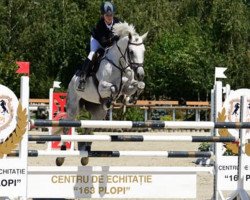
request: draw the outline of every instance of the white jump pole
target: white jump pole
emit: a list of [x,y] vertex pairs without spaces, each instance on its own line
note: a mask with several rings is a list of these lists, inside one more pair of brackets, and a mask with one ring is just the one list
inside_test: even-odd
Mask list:
[[49,135],[29,135],[29,141],[47,142],[54,141],[58,141],[65,142],[69,141],[80,142],[94,142],[99,141],[99,142],[103,141],[110,142],[238,142],[238,139],[235,137],[227,137],[199,136],[184,136],[186,135],[178,136],[174,136],[166,135],[162,136],[156,135],[57,135],[53,136]]
[[[249,197],[245,190],[246,180],[245,175],[247,171],[246,172],[246,167],[244,163],[247,163],[245,157],[246,159],[245,153],[246,137],[246,130],[244,129],[240,129],[239,131],[239,135],[240,143],[239,141],[238,162],[238,171],[237,175],[238,175],[237,189],[236,192],[228,199],[234,200],[235,198],[244,199],[249,199]],[[240,103],[240,122],[243,122],[247,120],[247,99],[245,96],[241,96]]]
[[[26,129],[26,130],[20,145],[19,146],[20,152],[20,156],[19,154],[21,161],[19,161],[25,165],[24,167],[26,170],[26,178],[24,178],[22,183],[25,188],[26,188],[25,193],[25,197],[24,195],[23,199],[27,199],[28,179],[28,170],[27,172],[28,166],[28,160],[27,162],[28,154],[27,156],[28,148],[28,128],[28,124],[27,122]],[[29,96],[30,92],[29,85],[29,77],[27,76],[23,76],[21,77],[20,96],[21,102],[23,109],[26,109],[26,114],[28,117],[29,118],[28,114],[29,112]]]
[[[222,82],[220,81],[216,81],[215,87],[214,98],[214,105],[215,105],[213,110],[214,114],[214,122],[216,122],[218,117],[218,113],[222,107]],[[215,161],[214,168],[215,172],[214,177],[214,199],[218,200],[219,196],[218,179],[217,174],[218,176],[218,160],[219,158],[223,153],[221,149],[222,149],[222,144],[215,144],[215,150],[214,148],[215,157]],[[216,128],[214,136],[219,136],[218,129],[217,130]]]
[[[28,155],[29,157],[50,156],[65,157],[70,156],[74,156],[79,157],[77,156],[86,157],[116,157],[156,157],[175,158],[196,158],[200,157],[205,158],[209,158],[213,156],[213,152],[207,151],[209,152],[191,151],[63,151],[57,150],[53,151],[35,150],[30,150],[28,151]],[[18,151],[14,151],[8,156],[13,157],[18,156],[19,152]]]
[[[49,120],[52,120],[53,118],[53,96],[54,88],[50,88],[49,91]],[[48,151],[49,150],[52,150],[52,142],[50,142],[47,146]],[[52,134],[52,127],[48,127],[49,133],[51,136]]]

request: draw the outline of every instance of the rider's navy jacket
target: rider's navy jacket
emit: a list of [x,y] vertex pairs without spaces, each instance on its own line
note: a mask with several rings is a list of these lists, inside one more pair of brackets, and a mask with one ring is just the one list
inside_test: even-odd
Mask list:
[[[98,22],[95,27],[92,31],[91,33],[92,37],[96,39],[101,45],[104,48],[111,46],[112,44],[111,38],[113,37],[112,28],[109,30],[104,21],[104,20],[103,16]],[[113,20],[113,26],[115,23],[119,23],[121,21],[118,18],[114,17]]]

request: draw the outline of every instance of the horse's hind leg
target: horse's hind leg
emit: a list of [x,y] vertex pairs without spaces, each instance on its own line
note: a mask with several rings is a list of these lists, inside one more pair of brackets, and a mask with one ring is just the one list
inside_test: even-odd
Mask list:
[[[91,115],[92,116],[87,115],[85,118],[85,119],[87,118],[93,120],[101,120],[105,119],[107,113],[108,112],[103,109],[103,105],[95,104],[86,102],[85,104],[86,112],[90,113]],[[89,151],[91,150],[91,146],[92,142],[78,142],[78,149],[80,150]],[[83,165],[87,165],[89,161],[89,157],[82,157],[81,160],[81,164]],[[85,129],[84,134],[86,134],[88,135],[93,133],[93,129]]]
[[[70,95],[68,92],[67,99],[67,106],[66,104],[67,112],[67,120],[75,120],[77,113],[79,113],[79,108],[80,110],[79,102],[76,107],[75,102],[77,102],[76,95]],[[59,166],[63,165],[64,161],[65,161],[65,157],[57,157],[56,160],[56,165]],[[66,144],[64,141],[61,145],[61,150],[66,150]],[[69,128],[64,127],[63,130],[63,134],[67,134]]]
[[[78,144],[78,150],[81,151],[91,151],[91,144],[93,143],[89,142],[80,142],[76,143]],[[91,118],[91,113],[86,110],[86,104],[84,108],[82,108],[81,116],[81,120],[90,120]],[[88,135],[92,134],[92,129],[86,128],[85,127],[82,131],[82,133],[78,133],[84,135]],[[89,158],[88,157],[84,157],[82,158],[81,159],[81,164],[85,166],[86,165],[88,164],[89,160]]]
[[[56,160],[56,165],[58,166],[62,166],[65,160],[65,157],[57,157]],[[67,142],[65,142],[61,143],[61,145],[60,150],[65,151],[67,150],[66,143]],[[69,129],[64,127],[63,130],[63,134],[65,134],[66,135],[68,130]]]

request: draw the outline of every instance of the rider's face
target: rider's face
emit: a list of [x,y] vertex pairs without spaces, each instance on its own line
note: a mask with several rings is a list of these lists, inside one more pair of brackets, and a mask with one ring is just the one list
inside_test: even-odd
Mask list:
[[104,14],[104,20],[106,24],[110,25],[112,23],[113,19],[113,15],[111,14]]

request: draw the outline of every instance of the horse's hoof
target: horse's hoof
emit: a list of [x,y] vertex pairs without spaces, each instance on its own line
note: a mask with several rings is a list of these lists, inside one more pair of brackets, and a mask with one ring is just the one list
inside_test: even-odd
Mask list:
[[87,165],[89,161],[89,157],[82,157],[81,159],[81,163],[84,167],[85,166]]
[[58,166],[62,166],[65,160],[65,158],[63,157],[60,157],[56,158],[56,165]]
[[103,109],[105,110],[109,110],[110,109],[112,105],[112,101],[110,100],[106,100],[103,105]]

